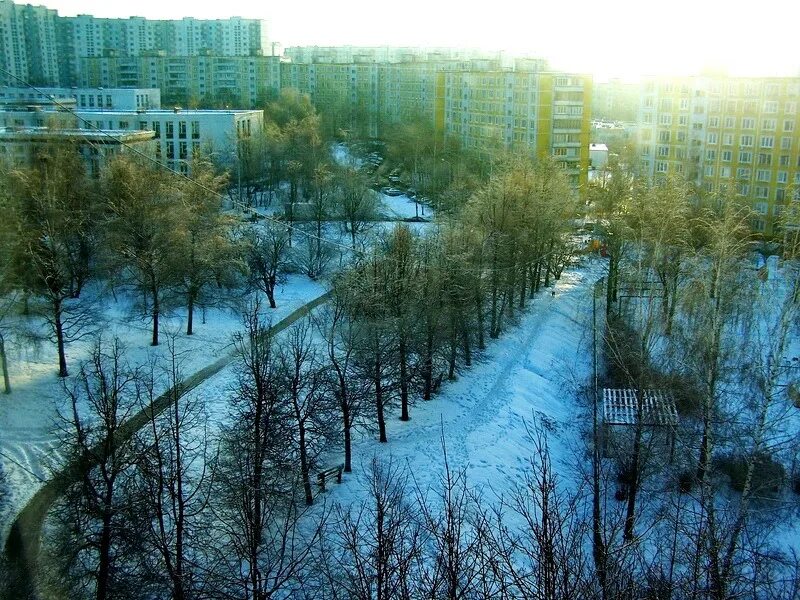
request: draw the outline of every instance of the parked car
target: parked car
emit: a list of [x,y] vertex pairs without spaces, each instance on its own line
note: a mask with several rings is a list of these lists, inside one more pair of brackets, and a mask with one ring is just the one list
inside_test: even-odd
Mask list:
[[391,196],[398,196],[403,195],[403,191],[396,188],[390,187],[385,187],[381,189],[381,191],[384,195]]

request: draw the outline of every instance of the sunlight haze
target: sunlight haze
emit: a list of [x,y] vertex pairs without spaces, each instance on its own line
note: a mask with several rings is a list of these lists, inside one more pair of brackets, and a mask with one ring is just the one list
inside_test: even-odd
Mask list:
[[272,3],[237,0],[215,3],[201,3],[185,0],[162,1],[141,0],[135,4],[89,0],[53,0],[43,3],[63,15],[92,14],[98,17],[127,17],[132,15],[155,19],[175,19],[189,16],[204,19],[235,16],[268,19],[272,38],[284,47],[302,45],[421,46],[443,46],[501,50],[512,54],[548,57],[554,67],[593,73],[597,78],[618,77],[633,79],[646,75],[695,73],[705,68],[722,69],[733,75],[797,75],[800,71],[796,40],[797,24],[800,20],[800,3],[783,0],[769,0],[758,3],[678,0],[670,3],[649,4],[630,0],[603,2],[543,3],[499,0],[488,3],[416,0],[393,4],[364,0],[351,0]]

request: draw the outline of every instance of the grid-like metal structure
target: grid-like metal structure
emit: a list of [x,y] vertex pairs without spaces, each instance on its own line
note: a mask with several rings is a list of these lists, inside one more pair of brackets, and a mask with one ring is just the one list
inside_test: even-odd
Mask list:
[[678,416],[673,396],[663,391],[648,389],[642,391],[643,397],[640,404],[637,390],[628,388],[604,388],[603,393],[603,411],[604,423],[608,425],[634,425],[638,423],[648,426],[665,426],[676,427],[678,420]]

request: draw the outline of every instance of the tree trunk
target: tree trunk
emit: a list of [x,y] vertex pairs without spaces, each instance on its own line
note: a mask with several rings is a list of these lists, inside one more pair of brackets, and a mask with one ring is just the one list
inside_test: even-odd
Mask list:
[[410,420],[408,401],[409,395],[408,369],[407,358],[407,347],[404,333],[400,337],[399,347],[400,369],[400,381],[401,403],[401,413],[400,420],[405,421]]
[[267,295],[267,300],[269,300],[269,308],[278,308],[278,306],[275,302],[275,285],[279,279],[274,275],[269,275],[264,283],[264,291]]
[[7,356],[5,348],[5,343],[4,336],[0,332],[0,369],[2,367],[4,384],[4,394],[11,394],[12,391],[10,382],[10,378],[8,369]]
[[160,305],[158,294],[158,288],[153,284],[151,291],[153,297],[152,316],[153,323],[152,336],[152,346],[157,346],[159,343],[159,327]]
[[63,306],[61,298],[54,298],[53,302],[54,320],[57,343],[57,347],[59,363],[59,371],[58,375],[63,378],[68,376],[68,372],[65,353],[65,342],[63,326]]
[[341,402],[341,406],[343,422],[344,446],[344,453],[345,457],[344,464],[344,472],[350,473],[352,471],[351,466],[352,458],[351,435],[351,420],[349,402],[343,394]]
[[301,464],[301,474],[304,488],[306,505],[313,505],[313,498],[310,480],[310,468],[307,451],[306,442],[306,433],[304,421],[299,418],[299,412],[296,408],[296,413],[298,417],[299,441],[299,445]]
[[187,335],[193,335],[193,313],[194,311],[195,293],[191,290],[188,295],[188,301],[187,310],[188,314],[187,321]]
[[106,484],[106,492],[103,500],[102,513],[102,524],[99,548],[98,551],[98,568],[96,594],[97,600],[105,600],[111,596],[111,556],[112,534],[112,512],[113,482],[109,481]]
[[382,367],[380,355],[380,351],[376,348],[374,368],[374,380],[377,416],[379,431],[379,442],[384,443],[388,442],[387,438],[384,411],[383,392],[381,379],[382,371]]

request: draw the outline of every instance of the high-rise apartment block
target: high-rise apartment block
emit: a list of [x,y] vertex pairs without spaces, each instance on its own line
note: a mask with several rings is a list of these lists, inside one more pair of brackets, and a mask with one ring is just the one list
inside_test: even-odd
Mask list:
[[[217,20],[201,20],[190,18],[178,20],[150,20],[139,17],[124,19],[108,19],[85,15],[73,17],[59,17],[56,11],[39,6],[14,4],[11,0],[0,0],[0,66],[20,78],[36,85],[78,85],[85,81],[83,71],[85,59],[108,57],[133,58],[154,55],[181,57],[213,56],[218,57],[245,57],[272,56],[273,50],[266,21],[236,17]],[[16,85],[18,81],[0,72],[0,84]]]
[[754,210],[753,230],[769,235],[774,232],[775,225],[787,201],[800,198],[796,190],[800,184],[800,117],[797,112],[800,101],[800,78],[737,78],[704,76],[675,79],[653,79],[646,81],[642,89],[639,138],[641,155],[641,170],[652,179],[678,173],[696,184],[701,194],[718,194],[723,197],[737,197],[747,202]]

